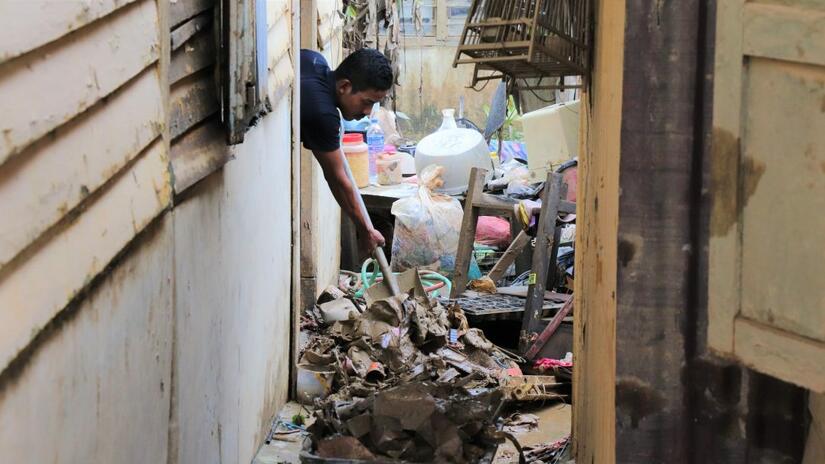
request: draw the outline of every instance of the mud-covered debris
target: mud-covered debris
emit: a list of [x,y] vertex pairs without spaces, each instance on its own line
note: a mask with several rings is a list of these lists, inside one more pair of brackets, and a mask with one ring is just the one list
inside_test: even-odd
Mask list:
[[538,428],[539,424],[539,417],[533,414],[525,413],[514,413],[505,419],[504,422],[503,431],[515,434],[525,433]]

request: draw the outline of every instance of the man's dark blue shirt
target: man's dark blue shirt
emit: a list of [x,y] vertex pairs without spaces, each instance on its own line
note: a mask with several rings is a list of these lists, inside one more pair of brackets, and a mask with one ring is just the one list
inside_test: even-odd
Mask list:
[[335,102],[335,79],[334,74],[321,54],[315,51],[301,49],[300,54],[300,65],[301,139],[305,148],[310,150],[326,152],[338,149],[340,145],[339,141],[340,117]]

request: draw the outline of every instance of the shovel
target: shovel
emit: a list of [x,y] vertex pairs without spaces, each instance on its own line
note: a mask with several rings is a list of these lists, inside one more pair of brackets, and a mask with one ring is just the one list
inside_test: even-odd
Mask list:
[[[393,296],[400,296],[401,294],[396,277],[392,272],[382,247],[377,246],[371,253],[373,257],[378,263],[380,270],[383,275],[383,281],[386,285]],[[358,206],[367,224],[371,229],[373,226],[362,197],[355,181],[348,162],[344,154],[343,150],[338,150],[342,159],[346,174],[354,189]]]

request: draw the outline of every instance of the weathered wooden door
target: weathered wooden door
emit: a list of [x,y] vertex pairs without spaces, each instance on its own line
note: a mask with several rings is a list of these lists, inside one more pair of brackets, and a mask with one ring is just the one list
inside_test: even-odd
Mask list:
[[825,0],[718,0],[717,13],[713,127],[713,153],[711,173],[713,204],[711,223],[709,285],[709,345],[717,352],[734,357],[757,370],[822,393],[825,389]]

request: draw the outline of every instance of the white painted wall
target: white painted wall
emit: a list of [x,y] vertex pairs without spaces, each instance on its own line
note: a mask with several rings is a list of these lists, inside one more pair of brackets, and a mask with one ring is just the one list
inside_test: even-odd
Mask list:
[[166,463],[171,378],[173,281],[172,220],[167,217],[152,225],[136,242],[135,246],[77,307],[68,310],[46,330],[41,332],[31,351],[18,358],[19,364],[0,374],[0,463]]
[[278,407],[285,401],[288,390],[291,264],[290,134],[291,120],[289,100],[285,99],[248,134],[244,143],[234,149],[235,159],[194,188],[192,197],[174,209],[176,294],[175,404],[173,417],[177,422],[177,463],[217,462],[234,463],[250,462]]

